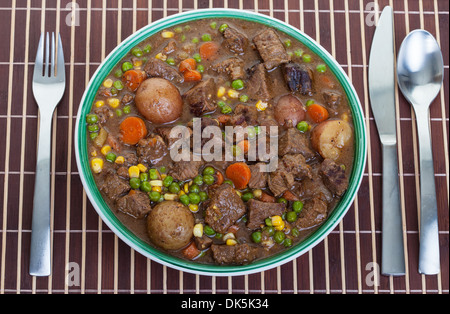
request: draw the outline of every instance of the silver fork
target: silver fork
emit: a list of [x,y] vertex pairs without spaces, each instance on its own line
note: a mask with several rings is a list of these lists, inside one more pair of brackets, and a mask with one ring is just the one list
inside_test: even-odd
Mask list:
[[39,136],[37,156],[36,172],[34,192],[32,225],[29,274],[35,276],[49,276],[51,272],[50,216],[50,171],[51,137],[52,117],[55,109],[64,94],[65,86],[65,75],[64,58],[61,39],[58,35],[58,43],[56,48],[55,41],[55,36],[52,32],[50,43],[50,37],[48,32],[45,35],[42,32],[37,52],[34,70],[32,86],[34,96],[39,108]]

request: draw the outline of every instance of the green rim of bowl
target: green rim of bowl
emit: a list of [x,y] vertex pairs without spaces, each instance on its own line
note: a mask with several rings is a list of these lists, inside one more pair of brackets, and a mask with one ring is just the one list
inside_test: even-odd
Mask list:
[[[357,94],[345,72],[329,53],[310,37],[299,30],[283,22],[261,14],[248,11],[228,9],[205,9],[180,13],[157,21],[141,29],[126,39],[108,55],[94,74],[85,92],[81,101],[76,122],[75,137],[75,151],[80,177],[87,195],[103,222],[128,245],[145,256],[162,264],[179,270],[203,275],[230,276],[254,273],[275,267],[285,263],[303,254],[315,246],[335,228],[352,204],[361,183],[365,166],[367,145],[365,124],[361,107]],[[89,155],[87,149],[87,137],[84,117],[89,113],[97,92],[104,79],[124,56],[134,47],[147,38],[163,30],[183,23],[206,18],[234,18],[252,21],[275,28],[300,41],[322,59],[334,74],[343,87],[349,102],[352,112],[355,135],[355,159],[348,189],[338,204],[328,218],[318,229],[305,239],[291,248],[272,256],[247,265],[237,266],[206,265],[177,258],[158,250],[139,238],[126,227],[121,222],[110,209],[102,197],[96,185],[90,168]]]

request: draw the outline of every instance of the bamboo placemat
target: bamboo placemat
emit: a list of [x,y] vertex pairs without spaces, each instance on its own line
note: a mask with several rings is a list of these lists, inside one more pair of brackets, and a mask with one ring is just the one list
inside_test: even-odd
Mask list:
[[[247,293],[300,293],[304,294],[385,293],[449,293],[449,168],[448,139],[449,123],[449,46],[449,2],[445,0],[389,0],[371,2],[364,0],[272,0],[211,0],[207,1],[157,0],[12,0],[0,2],[1,43],[0,58],[0,191],[0,293]],[[359,193],[348,213],[335,230],[321,243],[304,255],[282,266],[256,274],[234,277],[210,277],[184,273],[161,265],[136,253],[114,235],[101,221],[87,198],[78,175],[73,148],[74,127],[78,105],[90,77],[107,54],[128,35],[151,22],[179,12],[209,7],[225,7],[256,11],[285,21],[313,37],[336,58],[353,82],[361,101],[370,138],[367,166]],[[433,276],[423,276],[418,273],[418,229],[419,179],[417,133],[414,114],[402,95],[396,94],[398,119],[397,123],[401,201],[405,239],[406,276],[394,278],[380,275],[377,269],[381,259],[381,170],[380,145],[368,98],[367,66],[371,42],[375,28],[373,22],[386,4],[394,8],[396,44],[397,52],[403,38],[413,29],[424,28],[436,37],[442,48],[445,66],[444,86],[431,107],[431,120],[435,174],[439,212],[441,259],[441,274]],[[31,82],[37,45],[41,31],[55,31],[61,33],[66,60],[67,90],[54,116],[51,169],[53,268],[52,276],[47,278],[32,278],[28,273],[38,113],[31,89]]]

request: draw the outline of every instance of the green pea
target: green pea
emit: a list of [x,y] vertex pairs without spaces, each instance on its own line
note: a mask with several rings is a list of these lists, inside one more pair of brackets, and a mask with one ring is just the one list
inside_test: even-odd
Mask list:
[[113,96],[117,96],[119,91],[118,90],[118,89],[113,86],[113,87],[110,88],[110,91]]
[[205,69],[203,65],[199,64],[198,66],[197,64],[197,71],[200,71],[198,72],[203,73]]
[[139,189],[141,183],[139,178],[131,178],[129,182],[131,187],[131,188],[135,189]]
[[202,37],[202,41],[207,42],[207,41],[211,41],[212,39],[211,40],[211,35],[207,33],[205,34],[203,34]]
[[143,181],[145,182],[141,182],[141,184],[140,188],[142,191],[147,193],[151,191],[152,188],[149,182],[147,181]]
[[300,213],[303,208],[303,202],[299,201],[295,201],[293,204],[293,211],[298,214],[299,213]]
[[166,63],[173,66],[173,64],[174,66],[176,62],[175,62],[174,58],[167,58]]
[[230,180],[226,180],[222,183],[227,184],[231,185],[234,189],[234,183]]
[[178,194],[180,192],[180,188],[179,184],[175,183],[177,182],[172,182],[169,186],[168,188],[170,192],[174,194]]
[[253,196],[254,198],[253,193],[249,192],[245,193],[241,196],[241,199],[245,202],[246,202],[253,198]]
[[296,221],[297,219],[297,213],[293,211],[288,211],[286,215],[286,219],[287,221],[292,223]]
[[295,56],[300,57],[303,55],[304,51],[302,49],[298,49],[294,51]]
[[219,30],[222,34],[225,30],[225,29],[229,27],[228,24],[223,24],[219,27]]
[[180,40],[182,42],[184,42],[186,39],[186,35],[182,34]]
[[191,204],[199,204],[200,202],[200,197],[198,193],[192,192],[188,194],[189,198]]
[[222,239],[223,235],[222,233],[216,233],[215,236],[215,238],[220,239]]
[[193,59],[198,63],[200,63],[202,61],[201,58],[200,54],[199,53],[195,53],[193,56]]
[[285,236],[286,237],[284,232],[280,231],[276,231],[273,237],[274,237],[274,241],[279,244],[280,244],[285,240]]
[[298,229],[296,228],[292,228],[291,231],[291,235],[295,237],[298,237],[300,233]]
[[185,205],[188,206],[190,202],[189,196],[185,194],[184,194],[180,196],[180,202]]
[[275,234],[275,230],[274,227],[270,226],[267,226],[262,229],[262,230],[270,236],[273,236]]
[[123,83],[121,82],[123,81],[118,80],[114,82],[113,85],[117,90],[122,90],[124,87]]
[[172,176],[166,176],[163,181],[163,185],[166,187],[168,187],[172,184],[174,179],[173,178]]
[[199,41],[198,37],[193,37],[195,38],[192,38],[191,42],[195,44],[199,42]]
[[219,108],[222,108],[227,105],[226,104],[224,101],[218,101],[217,104]]
[[210,24],[210,28],[212,29],[216,29],[217,25],[217,22],[213,22],[211,23]]
[[161,193],[156,191],[151,191],[149,195],[149,196],[151,200],[151,201],[155,202],[159,202],[159,201],[161,197]]
[[89,124],[94,124],[98,122],[98,116],[95,114],[88,114],[86,117],[86,122]]
[[184,31],[190,31],[191,29],[190,25],[185,25],[184,27]]
[[206,192],[205,191],[200,191],[199,193],[201,203],[202,202],[208,199],[208,196]]
[[203,185],[203,177],[200,175],[196,176],[193,180],[194,184],[198,185],[199,186]]
[[122,116],[123,113],[121,109],[117,109],[116,111],[116,115],[119,117]]
[[215,169],[212,167],[210,166],[206,166],[208,167],[205,167],[203,171],[203,175],[214,175],[215,173]]
[[262,233],[259,231],[255,231],[257,232],[253,232],[251,235],[253,242],[258,243],[260,243],[262,239]]
[[286,238],[283,243],[283,244],[285,247],[289,247],[292,246],[293,242],[292,243],[292,239],[288,238]]
[[299,131],[303,133],[307,132],[309,129],[309,125],[307,121],[301,121],[296,125],[298,126],[296,126]]
[[131,107],[128,105],[127,105],[123,107],[123,113],[128,114],[131,112]]
[[174,28],[174,32],[177,33],[181,33],[183,31],[182,27],[179,26],[179,27]]
[[121,78],[123,75],[123,73],[121,69],[117,69],[114,73],[114,76],[118,78]]
[[98,133],[96,132],[92,133],[89,134],[91,140],[94,140],[98,135]]
[[125,72],[132,69],[133,68],[133,64],[130,62],[127,61],[123,63],[122,66],[122,71]]
[[98,132],[99,130],[99,126],[96,124],[90,124],[92,125],[88,125],[88,127],[87,127],[89,132]]
[[286,39],[284,43],[287,48],[289,48],[291,45],[291,40],[287,39],[287,41]]
[[157,169],[153,169],[153,168],[149,170],[149,176],[151,180],[158,180],[159,178],[158,174]]
[[244,88],[244,82],[240,79],[236,79],[238,80],[234,80],[231,84],[231,87],[235,90],[240,90]]
[[143,53],[142,49],[138,47],[136,47],[132,49],[131,52],[134,56],[138,57],[142,57]]
[[287,204],[287,200],[285,198],[281,197],[277,200],[277,203],[282,203]]
[[255,131],[257,135],[261,134],[262,130],[260,126],[255,126],[254,129],[255,127]]
[[241,94],[239,98],[240,102],[244,102],[245,103],[249,100],[249,96],[245,94]]
[[326,72],[327,68],[325,64],[319,64],[318,66],[317,64],[316,70],[320,73],[322,73]]
[[204,233],[209,236],[211,236],[215,235],[216,232],[208,225],[205,225],[203,229]]
[[232,112],[232,108],[228,105],[225,105],[225,106],[221,108],[221,113],[226,114],[230,113]]
[[308,107],[316,102],[312,99],[310,99],[306,102],[306,106]]
[[143,52],[146,53],[150,53],[152,49],[152,46],[149,44],[147,45],[143,48]]
[[214,176],[209,174],[207,174],[203,176],[203,178],[204,182],[208,185],[210,185],[214,184],[215,180]]
[[272,221],[270,217],[269,217],[265,219],[265,224],[268,226],[272,226]]
[[105,156],[106,160],[110,162],[114,162],[116,160],[116,156],[115,154],[110,152],[111,153],[109,153]]
[[139,177],[141,182],[148,181],[148,173],[140,173],[140,176]]
[[309,63],[313,60],[312,59],[311,55],[307,54],[303,54],[302,58],[303,62],[308,63]]
[[200,190],[198,185],[196,184],[191,184],[193,185],[189,186],[189,192],[194,193],[199,193]]
[[167,169],[165,168],[167,167],[164,166],[160,167],[159,172],[161,173],[165,173]]
[[251,139],[255,138],[256,136],[256,131],[254,127],[250,126],[248,127],[247,128],[248,138]]

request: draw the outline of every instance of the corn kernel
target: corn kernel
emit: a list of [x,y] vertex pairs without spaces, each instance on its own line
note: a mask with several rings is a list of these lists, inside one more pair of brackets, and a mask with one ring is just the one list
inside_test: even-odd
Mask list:
[[219,98],[224,96],[226,91],[225,87],[221,86],[218,90],[217,93],[217,97]]
[[142,164],[138,164],[137,166],[141,172],[147,172],[147,167]]
[[142,66],[143,63],[142,60],[135,60],[133,64],[134,68],[138,68]]
[[190,184],[186,183],[184,185],[184,191],[187,195],[189,192],[189,185]]
[[253,189],[253,194],[255,198],[260,198],[262,195],[262,190],[260,189],[255,189],[254,191]]
[[103,146],[101,149],[101,153],[104,155],[108,154],[111,150],[111,146],[107,145]]
[[124,162],[125,161],[123,156],[118,156],[115,161],[115,163],[119,164],[123,164]]
[[196,237],[202,237],[203,235],[203,224],[199,223],[195,225],[193,229],[193,235]]
[[96,102],[95,105],[97,108],[104,106],[105,102],[101,100],[100,100]]
[[341,117],[342,120],[348,122],[349,118],[347,113],[343,113]]
[[163,38],[173,38],[174,36],[174,32],[170,31],[163,31],[161,34]]
[[129,167],[128,171],[130,179],[131,178],[138,178],[140,173],[139,168],[136,166],[131,166],[132,167]]
[[181,191],[177,194],[180,196],[187,194],[182,190],[179,190]]
[[178,199],[178,195],[176,194],[169,193],[165,193],[164,195],[164,199],[166,200],[173,201]]
[[112,79],[109,78],[107,79],[103,82],[103,86],[107,88],[111,88],[113,84],[113,83]]
[[234,239],[227,239],[226,241],[226,245],[231,246],[238,244],[236,243],[238,242]]
[[190,211],[195,213],[196,212],[198,211],[199,207],[198,205],[194,204],[189,204],[189,209]]
[[167,174],[162,174],[160,175],[162,180],[164,180],[167,176]]
[[276,216],[272,216],[271,219],[272,224],[274,227],[277,226],[281,225],[283,222],[282,217],[278,215],[274,215]]
[[235,191],[238,196],[241,197],[242,195],[243,194],[239,191],[237,190]]
[[235,91],[237,90],[229,89],[228,92],[228,96],[231,98],[235,99],[239,98],[239,92]]
[[260,100],[256,103],[255,107],[256,105],[257,110],[262,111],[266,110],[268,105],[268,103],[266,102],[264,102]]
[[117,98],[109,98],[108,101],[108,105],[113,108],[115,109],[116,108],[120,105],[120,100]]
[[163,186],[163,181],[161,180],[153,180],[149,181],[149,182],[152,187],[156,186],[161,187]]
[[103,165],[103,159],[99,158],[93,158],[91,161],[91,167],[93,172],[96,173],[100,173],[102,171]]
[[229,239],[235,239],[235,235],[231,232],[230,232],[226,234],[222,237],[223,242],[224,241],[227,241]]
[[152,186],[152,191],[153,191],[161,193],[162,189],[160,186]]
[[285,228],[285,224],[283,220],[280,225],[274,226],[275,229],[280,231],[284,229]]
[[160,53],[158,53],[155,57],[155,58],[160,60],[162,61],[166,61],[167,59],[167,55]]
[[97,151],[95,150],[91,152],[91,156],[94,157],[98,156],[97,155]]

